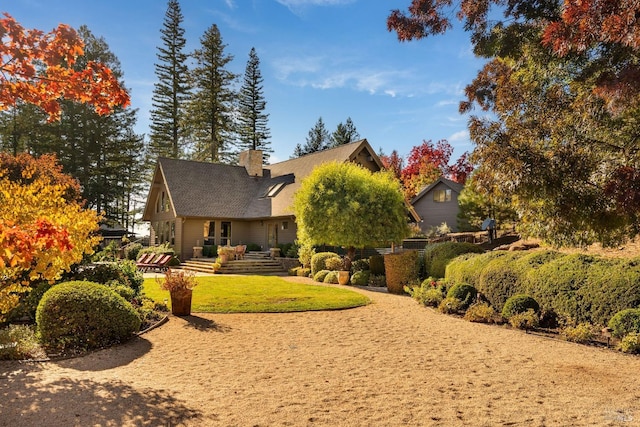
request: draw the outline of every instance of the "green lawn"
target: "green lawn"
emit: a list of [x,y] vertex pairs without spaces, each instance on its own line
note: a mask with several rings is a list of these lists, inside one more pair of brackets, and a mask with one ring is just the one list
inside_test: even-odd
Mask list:
[[[192,312],[231,313],[287,312],[344,309],[366,305],[371,302],[366,296],[350,290],[341,288],[288,282],[279,277],[263,276],[219,276],[196,277],[198,284],[193,290],[192,307]],[[169,292],[161,289],[156,279],[148,278],[144,280],[144,293],[153,300],[161,302],[166,299],[170,307],[170,299]]]

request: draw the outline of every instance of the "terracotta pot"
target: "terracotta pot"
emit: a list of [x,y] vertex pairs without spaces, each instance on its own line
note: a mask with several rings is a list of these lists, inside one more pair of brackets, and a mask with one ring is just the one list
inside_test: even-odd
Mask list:
[[183,289],[178,291],[173,291],[170,293],[171,299],[171,306],[172,314],[176,316],[187,316],[191,314],[192,290],[190,289]]
[[349,275],[349,271],[345,270],[341,271],[338,271],[338,281],[340,285],[347,285],[349,282],[350,277]]

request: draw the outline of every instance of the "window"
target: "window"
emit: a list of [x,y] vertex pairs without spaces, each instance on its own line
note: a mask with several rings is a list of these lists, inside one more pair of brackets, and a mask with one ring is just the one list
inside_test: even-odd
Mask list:
[[221,236],[220,245],[225,246],[230,245],[231,243],[231,222],[222,222],[221,225]]
[[441,190],[436,190],[433,192],[434,198],[434,202],[442,203],[443,202],[450,202],[451,200],[451,196],[452,194],[451,189],[439,189]]
[[288,228],[288,221],[283,221],[281,225],[282,230],[287,230]]
[[267,190],[262,196],[264,199],[264,197],[268,197],[270,198],[275,196],[275,195],[287,184],[282,182],[280,183],[274,184],[270,186]]

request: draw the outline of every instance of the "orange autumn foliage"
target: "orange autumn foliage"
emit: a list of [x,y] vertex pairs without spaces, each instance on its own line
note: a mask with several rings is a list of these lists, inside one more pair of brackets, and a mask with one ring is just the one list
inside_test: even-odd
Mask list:
[[3,13],[4,18],[0,19],[0,97],[0,111],[5,110],[19,102],[29,103],[40,107],[48,114],[50,122],[60,118],[61,108],[59,101],[63,98],[92,105],[98,114],[109,114],[116,106],[125,107],[129,105],[130,99],[126,90],[122,88],[110,69],[101,63],[89,61],[84,69],[74,70],[77,57],[83,55],[83,42],[73,28],[63,24],[48,33],[35,29],[26,30],[7,13]]
[[99,241],[99,237],[94,236],[99,218],[96,212],[84,209],[83,204],[75,195],[76,181],[61,172],[52,155],[36,159],[25,153],[15,157],[2,153],[0,157],[0,319],[18,303],[20,294],[29,291],[31,283],[37,280],[55,281],[74,264],[79,263],[85,254],[93,253],[93,248]]

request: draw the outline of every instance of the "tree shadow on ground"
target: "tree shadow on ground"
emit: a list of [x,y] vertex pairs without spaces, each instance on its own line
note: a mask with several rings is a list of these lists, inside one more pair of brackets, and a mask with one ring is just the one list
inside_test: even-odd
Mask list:
[[185,327],[195,329],[201,331],[208,331],[221,332],[226,333],[231,331],[231,328],[228,326],[222,325],[212,320],[197,316],[193,315],[192,315],[182,317],[186,322]]
[[44,383],[37,380],[37,371],[45,368],[39,365],[19,365],[15,364],[13,372],[0,374],[0,426],[39,425],[64,426],[83,425],[121,426],[130,425],[140,426],[145,425],[180,425],[188,421],[201,422],[202,415],[200,411],[175,398],[166,390],[136,389],[116,379],[102,382],[87,379],[78,380],[63,378]]
[[[125,366],[149,352],[153,345],[146,339],[139,337],[135,337],[125,343],[120,345],[115,345],[109,348],[71,358],[56,360],[55,359],[50,362],[63,367],[83,371],[99,371],[111,369],[122,366]],[[92,357],[84,357],[90,354]]]

